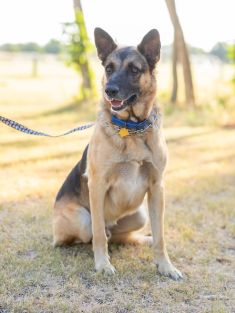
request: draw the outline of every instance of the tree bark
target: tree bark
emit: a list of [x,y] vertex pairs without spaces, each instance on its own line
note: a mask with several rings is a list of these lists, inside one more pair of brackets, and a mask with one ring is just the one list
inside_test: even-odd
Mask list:
[[79,0],[74,0],[73,3],[75,12],[77,10],[78,10],[82,12],[83,12],[81,4],[81,1]]
[[[83,98],[86,98],[87,96],[87,91],[91,91],[93,87],[93,86],[90,75],[89,63],[86,59],[82,64],[78,64],[80,65],[82,80],[82,88]],[[84,17],[81,3],[81,0],[73,0],[73,4],[75,13],[75,18],[77,22],[77,20],[78,15]],[[88,38],[88,36],[85,23],[84,18],[82,18],[82,27],[79,29],[82,33],[81,40],[83,37],[86,41]]]
[[178,77],[177,72],[178,56],[178,52],[177,35],[175,30],[174,32],[174,41],[173,45],[172,62],[172,66],[173,82],[173,86],[171,98],[171,102],[176,103],[177,99],[178,87]]
[[[185,97],[186,101],[189,105],[193,106],[195,105],[195,101],[193,84],[190,63],[189,56],[187,48],[184,37],[183,31],[176,11],[175,0],[165,0],[169,13],[174,28],[175,34],[174,42],[176,39],[177,43],[176,42],[177,49],[177,57],[179,57],[181,61],[183,68],[185,91]],[[173,55],[173,75],[176,68],[176,67],[174,63],[178,59],[174,60],[174,53]],[[174,92],[174,87],[173,90]]]

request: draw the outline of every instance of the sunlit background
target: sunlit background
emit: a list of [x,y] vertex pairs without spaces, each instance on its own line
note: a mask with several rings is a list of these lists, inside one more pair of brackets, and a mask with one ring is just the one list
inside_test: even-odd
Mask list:
[[[15,1],[0,1],[0,35],[1,55],[4,60],[1,64],[0,75],[7,77],[13,71],[15,75],[22,76],[38,71],[34,74],[41,78],[45,71],[52,75],[60,71],[62,77],[72,74],[71,68],[67,68],[66,48],[53,54],[50,47],[43,52],[39,53],[40,47],[47,45],[52,40],[56,40],[62,45],[68,42],[68,36],[64,33],[66,23],[72,23],[74,19],[74,9],[72,0],[65,0],[35,1],[29,0]],[[226,45],[234,45],[234,30],[233,23],[235,4],[233,0],[217,1],[188,1],[178,0],[176,4],[179,18],[191,56],[193,71],[193,80],[197,103],[201,104],[205,102],[215,105],[215,99],[227,97],[228,90],[224,83],[233,76],[233,68],[228,63]],[[94,42],[93,34],[94,28],[98,26],[103,28],[111,34],[115,40],[121,44],[137,45],[147,31],[154,27],[160,31],[162,46],[162,64],[159,68],[159,98],[165,102],[169,100],[173,82],[171,64],[173,36],[174,32],[165,1],[160,0],[136,1],[132,0],[126,1],[122,0],[118,1],[101,0],[97,1],[82,1],[83,12],[86,26],[90,40]],[[95,49],[93,53],[87,56],[96,74],[96,83],[100,81],[101,69],[95,59]],[[179,86],[178,97],[179,103],[183,101],[183,76],[179,74]],[[62,87],[68,90],[75,87],[75,81],[79,76],[74,79],[71,75],[71,84],[67,79]],[[18,48],[14,45],[31,43],[31,48]],[[79,92],[78,88],[73,91],[75,96]],[[19,52],[7,54],[8,50]],[[10,49],[6,49],[8,44],[13,45]],[[45,63],[49,56],[50,62]],[[57,64],[52,70],[52,64]],[[229,63],[233,63],[231,57]],[[10,63],[5,62],[10,59]]]
[[[174,41],[174,30],[166,3],[174,0],[81,0],[83,12],[77,12],[75,20],[74,0],[1,0],[0,5],[0,115],[13,119],[33,129],[52,134],[59,134],[79,125],[95,120],[100,100],[100,80],[103,69],[96,55],[93,33],[95,27],[102,27],[120,44],[136,45],[151,28],[158,28],[162,43],[161,59],[157,67],[158,101],[164,114],[163,123],[170,156],[166,177],[166,233],[168,249],[176,266],[185,274],[185,280],[179,284],[160,277],[151,263],[152,253],[148,247],[111,247],[115,265],[119,273],[115,278],[102,278],[94,276],[91,246],[77,246],[55,251],[52,247],[51,217],[54,198],[64,179],[79,159],[92,134],[92,129],[61,138],[43,138],[22,134],[0,123],[0,312],[57,312],[119,313],[136,312],[225,313],[233,311],[234,303],[232,291],[234,262],[235,144],[235,114],[234,32],[235,0],[175,0],[176,9],[188,50],[183,50],[182,39]],[[185,77],[183,51],[188,52],[192,83],[192,87]],[[173,73],[173,50],[181,42],[177,62],[177,80]],[[91,86],[84,86],[84,77],[89,79]],[[177,98],[172,96],[177,81]],[[185,92],[194,90],[194,97]]]
[[[151,0],[143,1],[127,0],[129,1],[121,0],[117,1],[103,0],[93,1],[90,0],[82,2],[86,23],[91,40],[93,40],[93,31],[95,27],[99,26],[110,32],[120,43],[136,44],[147,31],[152,28],[158,28],[160,32],[163,45],[167,45],[171,43],[173,39],[173,32],[165,3],[161,0]],[[39,1],[33,0],[11,0],[0,2],[0,43],[19,43],[31,41],[44,44],[52,38],[61,39],[61,23],[74,21],[73,0],[43,0]],[[233,24],[234,18],[235,4],[233,0],[216,1],[192,0],[177,0],[177,9],[185,34],[186,40],[189,44],[209,51],[217,42],[234,41],[234,29]]]

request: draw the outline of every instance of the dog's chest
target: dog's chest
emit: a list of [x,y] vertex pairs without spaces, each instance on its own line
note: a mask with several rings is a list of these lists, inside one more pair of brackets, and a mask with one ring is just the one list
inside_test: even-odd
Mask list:
[[150,172],[150,166],[148,163],[141,161],[132,161],[128,162],[122,162],[115,165],[112,172],[112,176],[110,178],[110,186],[109,190],[107,194],[107,206],[112,207],[112,212],[108,212],[117,217],[120,215],[125,215],[138,208],[138,207],[142,202],[148,187],[149,178]]
[[144,162],[142,161],[133,161],[129,162],[124,162],[119,164],[115,166],[114,172],[114,176],[115,178],[112,182],[112,188],[113,188],[117,191],[116,189],[119,189],[122,194],[126,194],[130,195],[134,194],[143,189],[143,187],[147,181],[148,175],[148,168]]

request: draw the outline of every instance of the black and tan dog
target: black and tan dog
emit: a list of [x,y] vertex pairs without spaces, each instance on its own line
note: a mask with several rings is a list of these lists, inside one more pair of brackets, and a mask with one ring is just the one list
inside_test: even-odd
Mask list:
[[[154,74],[154,68],[160,57],[160,38],[157,30],[151,30],[137,47],[118,48],[112,38],[103,29],[97,28],[95,32],[95,41],[99,57],[105,69],[105,74],[103,80],[103,99],[94,132],[89,145],[84,152],[82,158],[69,175],[58,193],[55,205],[53,221],[54,245],[58,246],[75,242],[89,243],[92,239],[96,270],[114,274],[115,270],[111,264],[108,252],[108,238],[114,242],[129,243],[150,243],[153,239],[154,260],[158,267],[159,272],[174,279],[179,279],[183,276],[172,264],[168,256],[164,240],[164,172],[167,160],[167,149],[160,125],[158,109],[156,103],[156,82]],[[143,201],[146,193],[148,197],[148,207],[153,237],[141,235],[137,231],[144,227],[147,221],[146,211],[143,205]]]

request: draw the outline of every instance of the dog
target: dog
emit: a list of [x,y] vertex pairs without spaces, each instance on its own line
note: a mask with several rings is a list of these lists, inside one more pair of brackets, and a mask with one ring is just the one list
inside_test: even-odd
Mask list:
[[[54,246],[60,246],[76,242],[87,243],[92,241],[95,261],[95,269],[99,272],[110,274],[115,273],[115,269],[111,263],[108,251],[108,241],[119,243],[132,243],[153,244],[154,261],[160,274],[164,275],[176,280],[183,278],[181,272],[172,265],[166,249],[164,238],[164,174],[167,162],[167,149],[161,126],[160,112],[156,102],[156,88],[155,67],[160,57],[160,50],[161,46],[159,33],[155,28],[147,33],[137,47],[119,47],[108,33],[100,28],[96,28],[94,33],[97,52],[105,71],[102,82],[103,98],[92,137],[79,162],[70,173],[57,195],[53,215],[53,228]],[[148,219],[143,202],[146,194],[152,232],[152,236],[145,236],[139,232],[146,224]]]

